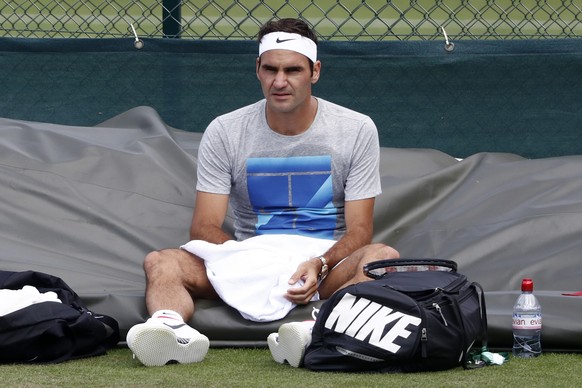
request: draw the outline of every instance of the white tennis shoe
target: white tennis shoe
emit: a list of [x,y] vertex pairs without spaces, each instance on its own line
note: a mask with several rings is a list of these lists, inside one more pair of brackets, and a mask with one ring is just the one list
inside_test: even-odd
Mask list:
[[271,333],[267,339],[268,346],[272,356],[275,361],[282,364],[286,362],[293,367],[299,367],[303,365],[303,361],[306,349],[311,342],[312,336],[312,329],[315,321],[306,321],[302,322],[293,322],[282,324],[277,333]]
[[157,312],[145,322],[132,327],[127,334],[127,344],[137,359],[146,366],[161,366],[173,362],[184,364],[199,362],[205,358],[209,348],[209,340],[206,336],[184,323],[182,319],[176,318],[175,314],[163,314],[163,312]]

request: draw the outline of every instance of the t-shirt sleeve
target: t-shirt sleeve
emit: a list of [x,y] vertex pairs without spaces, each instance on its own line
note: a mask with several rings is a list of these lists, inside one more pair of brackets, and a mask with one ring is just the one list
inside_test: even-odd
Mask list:
[[222,127],[218,119],[214,119],[208,126],[202,137],[198,153],[197,166],[197,178],[196,189],[199,191],[220,194],[230,194],[232,178],[231,177],[232,170],[230,164],[232,153],[229,154],[228,144],[222,134]]
[[363,122],[359,135],[354,146],[353,152],[352,163],[346,183],[345,192],[345,201],[365,199],[375,197],[382,193],[379,169],[379,160],[380,154],[379,141],[377,129],[373,121],[368,116]]

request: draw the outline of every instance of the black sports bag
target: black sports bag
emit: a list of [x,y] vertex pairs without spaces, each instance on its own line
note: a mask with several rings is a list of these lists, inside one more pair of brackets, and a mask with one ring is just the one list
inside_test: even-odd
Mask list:
[[32,271],[15,272],[9,271],[0,271],[0,289],[10,289],[17,290],[27,285],[35,286],[41,292],[54,291],[63,303],[47,302],[34,304],[0,317],[0,363],[57,363],[69,360],[105,354],[107,350],[115,346],[120,338],[118,322],[113,318],[106,315],[94,313],[88,309],[78,295],[61,279],[53,275]]
[[397,259],[377,261],[364,266],[365,273],[376,280],[351,285],[338,291],[322,305],[313,328],[311,345],[306,349],[304,366],[312,370],[345,371],[411,372],[449,369],[461,365],[468,368],[468,353],[475,344],[485,349],[487,326],[484,296],[481,287],[456,271],[457,267],[455,261],[434,259]]

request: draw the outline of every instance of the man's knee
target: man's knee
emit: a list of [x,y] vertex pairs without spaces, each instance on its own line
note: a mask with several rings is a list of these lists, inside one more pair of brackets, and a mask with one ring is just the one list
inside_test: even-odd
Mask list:
[[171,250],[153,251],[147,254],[144,260],[143,265],[144,270],[146,274],[151,274],[162,271],[167,272],[174,272],[179,271],[179,252],[173,252],[177,250],[169,249]]
[[161,260],[161,255],[159,251],[152,251],[145,256],[143,263],[143,267],[145,272],[148,273],[152,272],[154,268],[158,265]]
[[395,259],[400,258],[400,256],[399,252],[395,249],[389,246],[384,244],[379,243],[374,245],[378,245],[377,248],[378,256],[388,259]]
[[400,258],[399,252],[395,249],[385,244],[381,243],[373,243],[366,246],[366,250],[363,254],[363,259],[373,259],[377,260],[384,259],[393,259]]

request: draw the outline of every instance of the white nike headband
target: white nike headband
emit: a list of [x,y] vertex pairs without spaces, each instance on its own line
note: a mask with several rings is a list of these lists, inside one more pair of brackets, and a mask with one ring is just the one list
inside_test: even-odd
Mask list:
[[265,52],[270,50],[279,49],[291,50],[304,55],[315,63],[317,59],[317,46],[314,41],[297,33],[277,32],[274,32],[264,35],[259,44],[259,57]]

